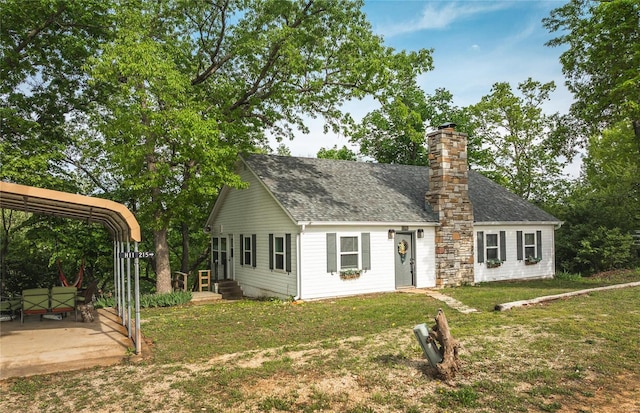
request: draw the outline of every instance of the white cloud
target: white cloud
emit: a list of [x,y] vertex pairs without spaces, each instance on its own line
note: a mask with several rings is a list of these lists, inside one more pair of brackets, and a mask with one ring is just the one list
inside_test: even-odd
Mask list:
[[386,26],[380,26],[376,28],[376,32],[381,34],[385,37],[389,37],[426,30],[437,29],[444,29],[456,22],[477,15],[504,9],[509,7],[509,3],[500,2],[494,3],[472,2],[468,1],[460,3],[459,2],[447,3],[430,3],[424,7],[421,14],[418,18]]

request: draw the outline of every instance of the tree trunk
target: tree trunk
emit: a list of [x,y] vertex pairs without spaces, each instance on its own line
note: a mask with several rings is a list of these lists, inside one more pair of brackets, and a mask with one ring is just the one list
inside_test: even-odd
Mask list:
[[189,273],[189,228],[186,222],[181,223],[182,247],[181,266],[180,271],[185,273]]
[[619,284],[575,291],[553,295],[539,297],[527,300],[522,300],[495,305],[495,311],[503,311],[518,307],[536,304],[567,298],[588,294],[594,292],[625,288],[634,287],[640,287],[640,282],[630,282],[632,283]]
[[154,240],[155,255],[156,273],[157,274],[156,287],[157,293],[169,293],[172,291],[171,280],[171,273],[169,257],[169,250],[167,236],[167,228],[153,230],[155,231],[153,236]]
[[439,309],[435,320],[436,324],[432,328],[429,334],[439,345],[439,351],[443,358],[442,362],[436,365],[436,369],[440,377],[445,380],[450,380],[454,378],[460,367],[460,362],[458,356],[460,345],[458,341],[451,335],[446,317],[442,309]]

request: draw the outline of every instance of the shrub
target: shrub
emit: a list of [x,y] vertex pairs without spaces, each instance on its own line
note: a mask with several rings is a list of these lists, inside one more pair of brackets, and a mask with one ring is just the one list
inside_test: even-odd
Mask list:
[[624,267],[631,264],[633,260],[632,250],[633,242],[633,237],[629,234],[623,234],[619,228],[615,228],[610,230],[604,227],[600,227],[590,232],[581,242],[575,259],[579,263],[585,265],[593,272],[604,271]]
[[[164,294],[144,294],[140,296],[140,308],[161,307],[167,307],[181,305],[190,301],[192,297],[191,292],[178,291]],[[106,297],[98,297],[95,303],[95,307],[98,308],[115,307],[115,299],[112,297]]]
[[181,305],[186,303],[190,301],[192,297],[191,292],[178,291],[174,292],[161,294],[145,294],[140,297],[140,304],[141,308],[162,307],[167,307]]

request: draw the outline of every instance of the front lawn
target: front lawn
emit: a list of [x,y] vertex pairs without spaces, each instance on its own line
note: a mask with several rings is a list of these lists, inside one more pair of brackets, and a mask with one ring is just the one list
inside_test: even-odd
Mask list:
[[[425,295],[394,293],[301,303],[250,300],[170,308],[146,309],[142,311],[142,330],[153,358],[118,366],[6,381],[0,395],[0,411],[90,411],[315,412],[485,412],[570,411],[581,412],[632,411],[640,406],[640,288],[614,290],[503,312],[490,311],[495,304],[573,290],[640,280],[640,270],[604,277],[575,280],[552,280],[478,285],[440,291],[482,311],[464,315]],[[415,324],[427,322],[430,326],[439,307],[444,308],[453,334],[462,344],[463,369],[451,383],[438,380],[424,358],[411,330]]]

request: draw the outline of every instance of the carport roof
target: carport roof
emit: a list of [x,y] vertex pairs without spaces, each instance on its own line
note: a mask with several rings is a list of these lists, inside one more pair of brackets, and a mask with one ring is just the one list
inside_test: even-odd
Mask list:
[[98,223],[106,227],[118,241],[128,241],[140,242],[141,238],[139,225],[135,217],[127,207],[122,204],[109,200],[52,190],[21,185],[4,182],[0,182],[0,208],[5,208],[80,220],[90,223]]

